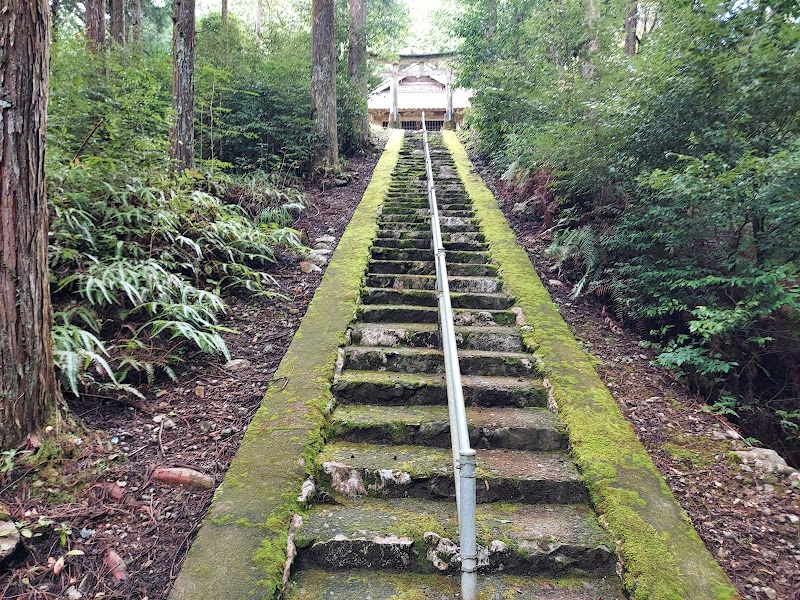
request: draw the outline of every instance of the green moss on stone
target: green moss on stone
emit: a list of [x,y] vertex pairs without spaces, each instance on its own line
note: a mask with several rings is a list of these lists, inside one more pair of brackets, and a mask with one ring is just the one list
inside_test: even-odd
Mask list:
[[620,555],[625,565],[624,583],[632,598],[639,600],[717,600],[738,598],[736,591],[706,549],[595,370],[593,362],[581,349],[539,279],[525,251],[517,245],[515,237],[491,192],[476,174],[466,153],[453,132],[443,132],[443,138],[455,161],[458,173],[474,206],[492,258],[499,266],[504,283],[534,327],[523,335],[526,345],[541,355],[547,366],[553,395],[568,429],[574,457],[582,471],[593,501],[613,536],[619,540]]

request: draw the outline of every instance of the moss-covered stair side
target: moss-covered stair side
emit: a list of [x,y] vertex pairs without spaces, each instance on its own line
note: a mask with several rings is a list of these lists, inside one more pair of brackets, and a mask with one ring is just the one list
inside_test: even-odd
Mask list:
[[543,286],[525,251],[519,246],[492,193],[476,173],[463,147],[453,132],[443,132],[444,141],[456,161],[458,173],[474,206],[492,258],[498,264],[505,283],[532,327],[525,340],[543,359],[548,370],[552,393],[567,428],[574,456],[588,485],[593,502],[615,538],[625,567],[624,582],[629,595],[636,600],[718,600],[739,598],[733,586],[708,551],[595,370],[592,359],[583,352]]
[[287,547],[288,529],[292,513],[301,509],[296,500],[303,481],[322,445],[322,431],[331,397],[330,384],[333,377],[338,348],[353,317],[372,242],[376,234],[376,215],[389,188],[392,173],[398,158],[404,132],[396,131],[391,137],[360,203],[340,241],[301,325],[274,376],[275,383],[267,392],[222,483],[217,490],[209,514],[191,548],[170,596],[174,600],[236,600],[248,598],[275,598],[280,592]]

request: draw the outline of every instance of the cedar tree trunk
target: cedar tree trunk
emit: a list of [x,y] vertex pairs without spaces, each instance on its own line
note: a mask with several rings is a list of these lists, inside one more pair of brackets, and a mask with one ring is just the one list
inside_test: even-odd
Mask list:
[[125,42],[124,19],[124,5],[123,0],[111,0],[111,33],[112,37],[116,43],[122,46]]
[[94,51],[101,51],[105,45],[105,11],[104,0],[84,0],[85,10],[85,28],[86,34],[90,41],[90,45]]
[[172,145],[171,156],[175,161],[175,167],[180,170],[194,167],[194,64],[195,42],[195,0],[174,0],[173,59],[173,107],[175,119],[172,135]]
[[263,13],[264,11],[263,0],[257,0],[256,6],[255,23],[254,30],[257,35],[261,33],[262,28],[263,24]]
[[228,0],[222,0],[221,5],[221,18],[222,24],[224,29],[226,29],[228,24]]
[[636,55],[638,43],[637,31],[638,15],[638,0],[629,0],[628,5],[628,10],[625,23],[625,41],[624,43],[625,53],[630,56]]
[[[359,93],[359,97],[366,103],[368,92],[366,55],[366,32],[367,0],[349,0],[350,18],[349,43],[349,76],[351,86]],[[367,114],[362,108],[358,115],[354,116],[352,126],[357,138],[359,146],[363,149],[369,145],[369,130]]]
[[131,25],[131,31],[132,41],[135,47],[140,50],[142,49],[142,35],[143,21],[142,0],[133,0],[131,10],[132,14]]
[[336,102],[334,20],[334,0],[312,0],[312,64],[311,93],[312,115],[318,146],[317,166],[324,169],[336,168],[338,163],[337,115]]
[[48,92],[49,28],[50,8],[48,0],[0,0],[0,157],[0,331],[0,448],[9,448],[23,441],[27,435],[42,425],[49,411],[55,408],[58,390],[55,377],[51,341],[51,309],[47,260],[48,240],[48,216],[45,189],[45,133]]

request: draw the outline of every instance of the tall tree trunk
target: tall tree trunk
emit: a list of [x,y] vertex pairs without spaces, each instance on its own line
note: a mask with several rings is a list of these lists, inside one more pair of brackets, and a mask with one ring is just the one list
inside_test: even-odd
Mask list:
[[111,0],[111,35],[115,42],[121,46],[125,44],[124,11],[124,4],[123,0]]
[[50,5],[51,9],[51,37],[55,40],[60,24],[60,16],[61,0],[52,0]]
[[178,170],[194,167],[194,65],[195,43],[195,0],[174,0],[173,23],[173,107],[175,119],[172,135],[172,148],[171,155]]
[[221,5],[221,19],[224,31],[227,31],[228,21],[228,0],[222,0]]
[[142,50],[143,44],[142,32],[143,26],[143,21],[142,0],[132,0],[131,13],[132,13],[131,26],[130,30],[131,32],[132,41],[136,49]]
[[334,12],[334,0],[312,0],[312,67],[311,90],[312,117],[314,121],[318,147],[318,167],[325,169],[336,168],[338,164],[338,148],[335,69]]
[[8,448],[21,442],[31,432],[43,424],[49,410],[55,407],[58,391],[54,371],[51,337],[51,310],[47,259],[48,239],[48,216],[45,189],[45,135],[49,78],[48,71],[50,5],[47,0],[0,0],[0,83],[0,253],[0,428],[0,448]]
[[367,0],[349,0],[350,18],[349,41],[349,72],[350,84],[359,94],[364,103],[359,112],[353,119],[352,126],[357,138],[360,148],[366,148],[369,144],[369,128],[366,109],[366,103],[368,92],[366,52],[366,32]]
[[628,10],[625,23],[625,39],[624,43],[625,53],[630,56],[632,56],[636,54],[638,46],[637,27],[638,19],[638,0],[628,0]]
[[256,34],[260,34],[263,26],[263,13],[264,11],[263,0],[257,0],[256,6],[255,23],[254,29]]
[[105,45],[105,13],[104,0],[84,0],[85,10],[85,30],[91,46],[94,51],[99,51],[103,49]]
[[582,66],[582,73],[584,78],[589,79],[594,79],[594,72],[593,55],[599,50],[599,43],[597,30],[599,18],[598,0],[588,0],[587,5],[587,13],[586,24],[589,40],[587,44],[587,54]]

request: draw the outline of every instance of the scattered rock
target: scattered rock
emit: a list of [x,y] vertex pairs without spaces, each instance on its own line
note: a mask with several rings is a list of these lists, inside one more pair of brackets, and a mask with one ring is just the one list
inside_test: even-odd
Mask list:
[[[315,239],[315,243],[321,243],[328,244],[335,243],[336,239],[334,236],[326,235],[327,236],[322,236]],[[327,231],[331,231],[330,229]]]
[[247,369],[251,367],[252,365],[250,361],[246,359],[233,359],[226,362],[223,366],[224,369],[230,371],[239,371]]
[[162,424],[162,428],[165,430],[169,430],[174,429],[176,428],[176,424],[174,420],[168,418],[164,420]]
[[341,178],[337,178],[333,180],[335,187],[342,187],[348,185],[349,181],[346,179]]
[[548,280],[547,284],[553,287],[563,287],[564,283],[562,281],[555,279],[548,279]]
[[528,203],[526,202],[518,202],[513,205],[512,209],[512,213],[515,214],[522,214],[526,212],[528,207]]
[[322,251],[314,250],[308,254],[308,261],[319,267],[327,265],[328,261],[327,257],[323,255]]
[[358,470],[342,463],[334,462],[328,462],[323,464],[323,471],[331,476],[331,487],[346,497],[353,497],[366,494],[364,483]]
[[0,561],[4,560],[13,553],[20,541],[20,533],[12,521],[0,521]]
[[65,595],[68,600],[79,600],[83,598],[83,594],[73,585],[65,590]]
[[322,270],[319,266],[309,261],[302,261],[299,265],[300,271],[306,274],[309,274],[314,272],[318,272]]
[[198,385],[194,388],[194,393],[197,398],[203,399],[205,396],[205,390],[204,386]]
[[787,514],[786,516],[791,523],[794,524],[800,523],[800,516],[792,514]]
[[745,451],[736,451],[733,453],[740,457],[743,463],[750,463],[757,469],[769,472],[776,472],[780,474],[789,475],[797,471],[787,465],[785,460],[774,450],[765,448],[755,448]]

